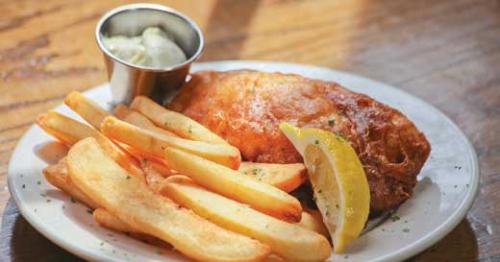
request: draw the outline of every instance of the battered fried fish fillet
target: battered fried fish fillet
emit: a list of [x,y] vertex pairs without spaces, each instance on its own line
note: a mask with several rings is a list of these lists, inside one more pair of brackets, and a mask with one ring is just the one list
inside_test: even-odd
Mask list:
[[225,72],[196,72],[168,107],[183,113],[204,125],[240,149],[245,160],[258,162],[289,163],[302,162],[301,156],[278,128],[279,123],[284,121],[302,127],[315,127],[338,133],[347,139],[355,149],[363,164],[367,175],[371,193],[371,212],[377,212],[392,209],[410,197],[418,174],[430,152],[430,145],[422,133],[402,113],[367,96],[347,90],[335,83],[309,79],[296,75],[242,70]]

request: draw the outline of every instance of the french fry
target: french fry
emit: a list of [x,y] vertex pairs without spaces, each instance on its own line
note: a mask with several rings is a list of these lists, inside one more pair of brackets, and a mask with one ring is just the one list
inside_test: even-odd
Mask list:
[[102,123],[101,130],[105,135],[115,140],[126,144],[137,149],[162,158],[165,154],[165,150],[169,148],[176,148],[199,156],[229,167],[235,169],[239,166],[241,159],[240,153],[238,149],[229,145],[211,144],[199,141],[194,141],[166,135],[141,128],[120,120],[114,117],[106,117]]
[[273,252],[288,260],[301,261],[322,261],[329,257],[331,250],[328,240],[323,236],[315,232],[304,228],[296,224],[292,224],[261,213],[245,205],[207,190],[196,184],[188,177],[176,175],[167,178],[160,192],[171,198],[176,202],[192,210],[201,216],[206,218],[222,227],[254,238],[270,246]]
[[66,164],[66,159],[62,158],[58,163],[54,165],[50,165],[43,169],[44,176],[49,183],[56,187],[75,199],[89,207],[93,209],[97,208],[99,205],[87,196],[80,190],[71,183],[69,179],[68,172]]
[[36,119],[36,123],[46,132],[67,145],[71,145],[86,137],[93,136],[97,134],[96,130],[88,126],[83,124],[78,121],[68,117],[55,111],[50,110],[48,113],[39,115]]
[[143,170],[141,169],[140,164],[137,160],[115,144],[108,138],[100,133],[99,133],[94,137],[103,150],[116,162],[121,166],[127,170],[130,174],[135,176],[145,182],[145,175]]
[[[163,174],[158,171],[161,167],[157,164],[152,164],[152,161],[148,160],[143,161],[145,162],[142,166],[143,169],[145,174],[147,184],[152,191],[157,192],[160,188],[161,183],[164,181],[165,177],[166,174]],[[166,170],[161,169],[164,171]]]
[[144,175],[137,160],[125,152],[110,140],[98,131],[78,121],[61,114],[55,111],[50,111],[46,114],[40,115],[37,119],[37,124],[48,133],[67,144],[71,145],[82,139],[89,137],[95,137],[103,149],[116,161],[132,174],[142,178],[144,181]]
[[133,101],[130,106],[132,110],[137,110],[152,121],[158,126],[171,131],[184,138],[216,144],[222,144],[229,145],[226,141],[202,125],[188,117],[180,113],[169,110],[156,103],[150,99],[143,96],[138,96]]
[[177,135],[165,129],[158,127],[146,117],[140,113],[129,109],[124,105],[120,104],[115,107],[114,112],[115,116],[124,121],[137,126],[151,131],[155,131],[161,133],[172,136],[177,136]]
[[182,174],[190,177],[199,184],[215,192],[251,206],[260,211],[270,215],[287,221],[296,222],[300,222],[302,208],[298,200],[285,192],[268,184],[263,183],[254,178],[213,162],[189,153],[173,148],[167,148],[165,152],[165,157],[171,168]]
[[139,240],[159,247],[171,249],[171,245],[167,243],[152,236],[147,235],[140,232],[132,228],[128,225],[124,223],[115,216],[109,212],[102,208],[98,208],[93,211],[93,217],[96,222],[101,226],[111,230],[126,234],[134,238]]
[[97,143],[94,138],[87,138],[74,145],[70,150],[67,157],[68,169],[72,180],[86,195],[91,196],[94,201],[124,222],[139,231],[156,237],[170,243],[178,250],[190,258],[202,261],[259,261],[268,255],[271,250],[268,246],[250,238],[224,229],[195,214],[191,211],[180,207],[169,199],[153,192],[143,183],[138,179],[128,174],[124,169],[107,156]]
[[318,233],[328,238],[329,238],[329,234],[327,229],[325,225],[324,225],[322,221],[322,217],[319,211],[315,210],[305,210],[303,211],[301,221],[297,224],[299,225],[310,230]]
[[113,115],[120,119],[122,119],[126,117],[130,112],[131,110],[125,105],[123,104],[119,104],[115,106],[113,110]]
[[96,129],[99,129],[101,123],[104,118],[110,114],[105,110],[93,101],[89,99],[82,94],[76,91],[74,91],[67,95],[64,101],[65,104],[78,114]]
[[307,178],[307,170],[305,166],[301,163],[291,164],[276,164],[264,163],[242,162],[238,170],[241,173],[255,177],[259,181],[270,184],[286,192],[290,192],[294,190],[300,186]]
[[[90,198],[86,196],[83,192],[72,183],[67,170],[66,161],[64,158],[57,164],[46,167],[43,171],[43,173],[48,182],[78,201],[91,208],[94,209],[93,216],[97,223],[106,228],[125,233],[133,233],[133,237],[137,238],[140,240],[150,243],[156,244],[160,241],[152,239],[152,237],[147,236],[135,230],[102,208]],[[164,244],[159,246],[166,246]]]
[[168,176],[179,174],[177,171],[170,169],[167,165],[166,161],[163,161],[165,160],[159,162],[154,160],[146,160],[144,166],[143,164],[143,168],[145,171],[146,173],[146,170],[151,169],[155,171],[164,177],[170,177]]
[[93,211],[93,217],[96,222],[100,225],[109,229],[120,232],[125,233],[141,233],[128,225],[123,222],[118,218],[104,209],[102,208],[98,208]]

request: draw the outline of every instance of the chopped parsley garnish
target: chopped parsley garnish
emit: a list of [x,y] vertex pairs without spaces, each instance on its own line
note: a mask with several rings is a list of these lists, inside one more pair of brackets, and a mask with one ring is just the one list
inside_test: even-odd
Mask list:
[[394,215],[392,216],[391,217],[391,221],[394,222],[400,220],[400,217],[398,215]]
[[328,124],[330,127],[334,126],[335,122],[335,119],[330,119],[329,121],[328,119]]
[[76,200],[72,197],[70,197],[70,201],[73,203],[76,203]]
[[128,180],[131,178],[130,175],[127,175],[126,178]]
[[319,144],[319,140],[315,140],[315,144],[318,145]]
[[26,185],[24,184],[22,184],[22,188],[25,189],[26,187]]
[[405,234],[406,233],[410,232],[410,229],[409,228],[405,228],[402,230]]

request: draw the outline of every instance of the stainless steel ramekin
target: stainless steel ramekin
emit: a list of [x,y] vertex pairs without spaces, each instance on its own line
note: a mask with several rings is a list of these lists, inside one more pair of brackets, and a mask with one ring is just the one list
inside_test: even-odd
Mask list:
[[[140,3],[121,6],[106,13],[99,21],[96,28],[96,37],[97,43],[103,54],[110,83],[114,103],[129,103],[135,96],[142,95],[148,96],[160,103],[164,103],[173,97],[178,89],[184,82],[189,71],[190,66],[201,54],[204,44],[203,36],[198,26],[189,18],[175,10],[161,5]],[[102,39],[103,35],[110,36],[117,35],[136,36],[142,33],[145,27],[156,26],[161,28],[174,38],[175,43],[185,52],[187,60],[180,64],[163,68],[157,68],[134,65],[115,56],[103,45]]]

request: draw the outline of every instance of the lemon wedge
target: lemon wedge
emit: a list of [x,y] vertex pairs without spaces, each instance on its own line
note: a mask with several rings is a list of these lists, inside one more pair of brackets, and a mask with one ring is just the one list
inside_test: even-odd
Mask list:
[[298,128],[287,123],[281,123],[280,128],[302,156],[308,171],[310,181],[313,188],[315,201],[322,215],[325,224],[330,234],[336,254],[342,252],[348,244],[359,236],[367,220],[369,212],[370,194],[368,183],[363,167],[355,151],[347,141],[338,135],[324,130],[313,128]]

